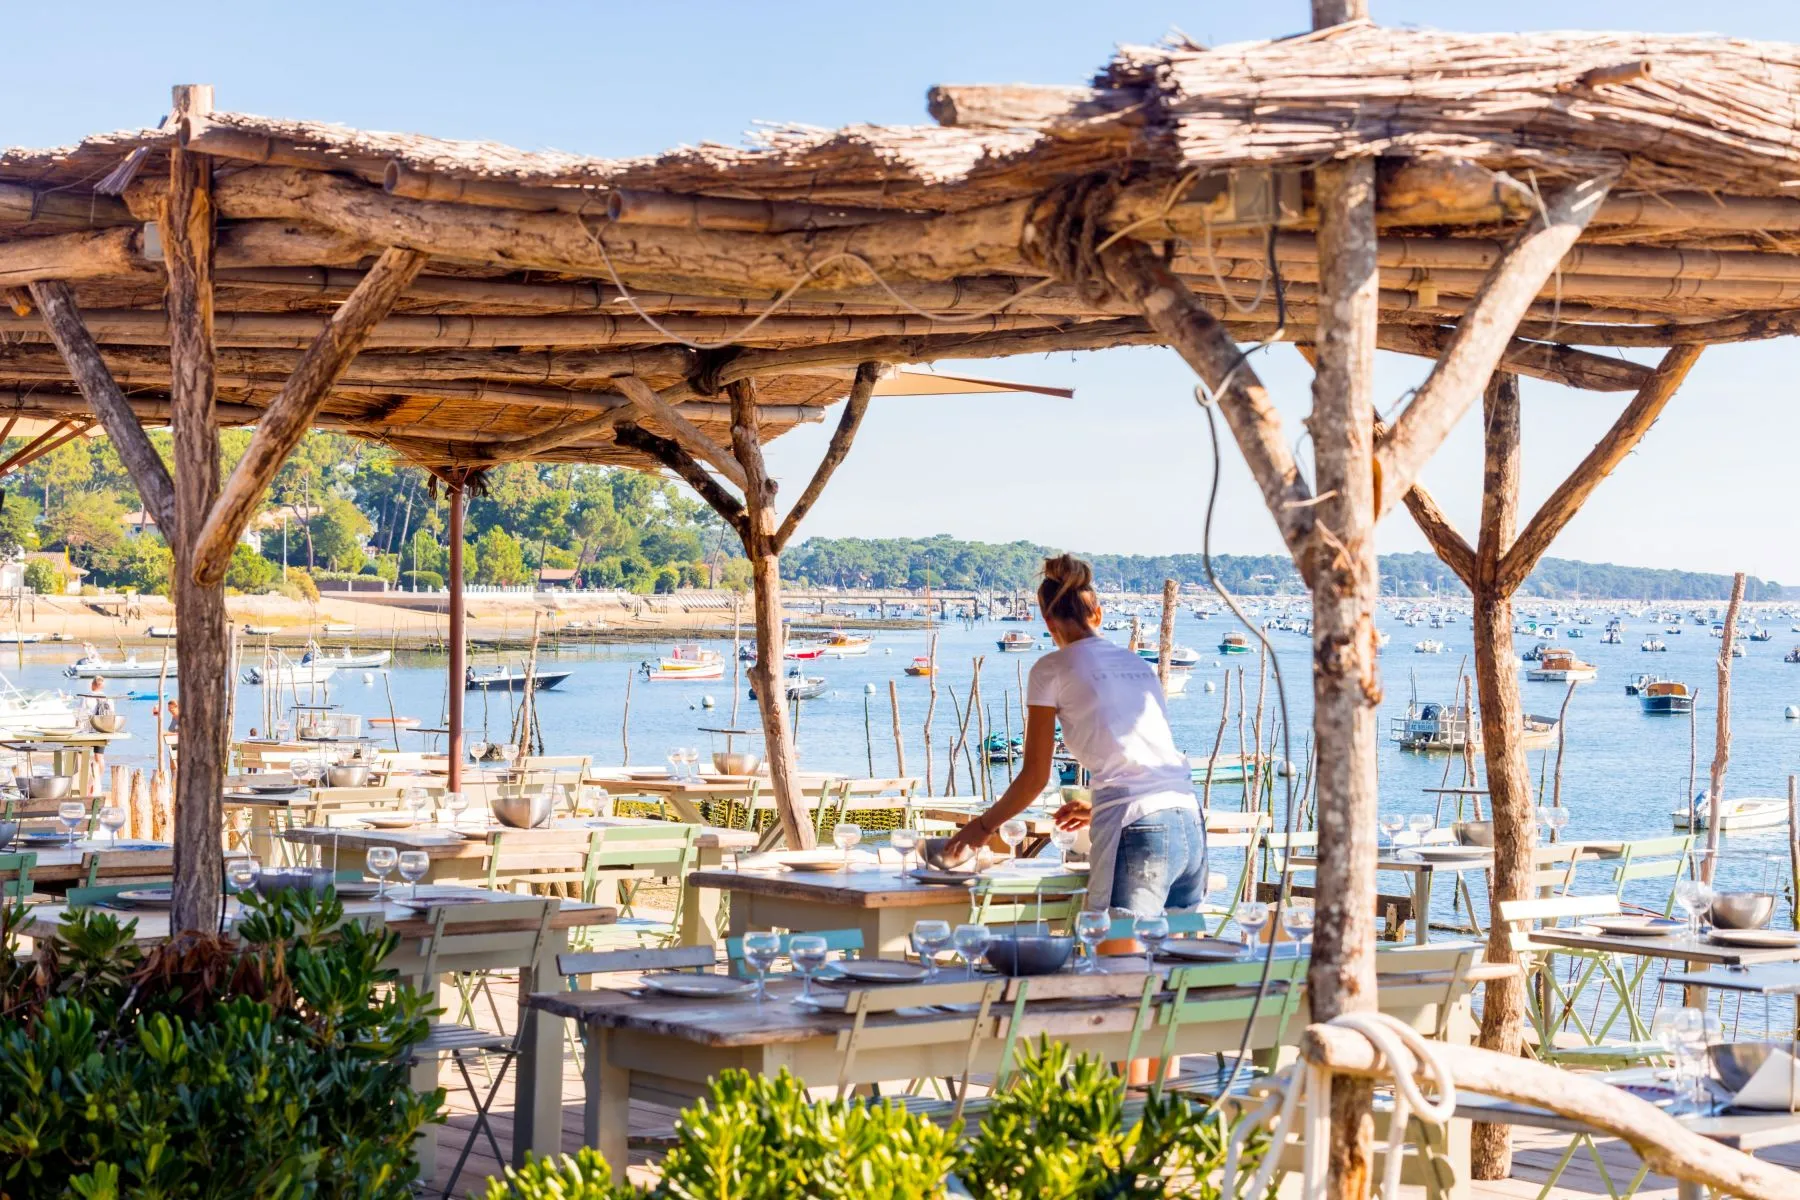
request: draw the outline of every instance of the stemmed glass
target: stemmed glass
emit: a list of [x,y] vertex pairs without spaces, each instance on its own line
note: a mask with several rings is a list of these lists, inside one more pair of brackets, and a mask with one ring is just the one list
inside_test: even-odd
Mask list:
[[74,848],[76,841],[76,832],[87,817],[87,808],[81,801],[64,801],[58,804],[57,813],[58,820],[67,833],[69,848]]
[[1170,933],[1170,926],[1166,915],[1161,912],[1137,916],[1132,929],[1136,938],[1145,948],[1146,973],[1154,973],[1155,968],[1154,964],[1155,956]]
[[919,836],[916,830],[906,827],[898,827],[890,833],[890,844],[901,856],[901,874],[907,873],[907,866],[918,844]]
[[1429,814],[1419,813],[1411,816],[1408,821],[1408,826],[1414,837],[1414,845],[1423,844],[1425,834],[1435,828],[1436,822],[1435,817]]
[[1570,823],[1570,812],[1565,808],[1558,806],[1548,808],[1545,812],[1545,821],[1551,831],[1551,838],[1553,842],[1560,841],[1561,832]]
[[[248,856],[229,859],[225,864],[224,879],[227,890],[235,897],[255,887],[261,872],[261,864],[256,858]],[[225,931],[227,913],[221,909],[220,933]]]
[[915,922],[912,932],[912,941],[915,949],[928,971],[928,980],[935,980],[939,974],[935,956],[951,943],[952,931],[947,921],[927,919]]
[[459,827],[463,814],[469,806],[469,795],[459,790],[446,792],[443,797],[444,807],[448,809],[451,815],[450,824],[453,829]]
[[1008,848],[1009,856],[1016,858],[1018,846],[1024,842],[1028,832],[1026,822],[1016,817],[1007,820],[1001,824],[998,831],[999,837]]
[[1310,938],[1315,920],[1315,914],[1312,908],[1295,905],[1291,903],[1283,908],[1281,923],[1283,929],[1297,946],[1303,946]]
[[404,803],[412,816],[415,824],[422,823],[430,802],[429,792],[423,787],[414,786],[406,789],[403,794]]
[[862,829],[857,823],[841,822],[833,827],[833,840],[843,853],[843,871],[848,872],[850,868],[850,852],[862,840]]
[[679,747],[672,747],[666,755],[666,760],[669,765],[670,778],[679,782],[683,777],[684,751]]
[[519,747],[512,743],[502,743],[496,747],[500,760],[504,766],[511,768],[515,766],[520,753]]
[[469,743],[468,749],[473,762],[478,764],[483,761],[489,749],[489,744],[481,740],[476,740]]
[[1407,827],[1407,818],[1404,814],[1396,812],[1382,813],[1379,819],[1379,828],[1386,834],[1390,849],[1396,846],[1396,836]]
[[1234,911],[1234,916],[1239,927],[1247,936],[1247,944],[1253,948],[1260,940],[1261,932],[1269,922],[1270,911],[1267,903],[1260,901],[1246,901],[1237,905]]
[[411,899],[418,900],[418,883],[429,873],[430,861],[425,851],[409,850],[398,854],[398,866],[400,877],[413,885]]
[[809,1004],[813,999],[810,986],[813,973],[826,964],[828,956],[828,943],[824,937],[810,934],[794,934],[789,939],[788,957],[795,968],[802,976],[802,990],[798,1003]]
[[320,777],[320,765],[311,755],[303,755],[290,760],[290,773],[299,786],[310,789],[316,784]]
[[1713,888],[1696,875],[1679,877],[1674,890],[1675,903],[1685,913],[1687,924],[1687,933],[1690,938],[1698,938],[1700,931],[1702,914],[1710,908],[1713,896]]
[[1098,972],[1098,945],[1107,938],[1111,928],[1111,917],[1104,911],[1084,910],[1077,915],[1074,932],[1084,949],[1082,973]]
[[778,933],[761,931],[746,933],[743,938],[743,950],[746,963],[756,974],[757,988],[755,999],[759,1005],[766,998],[766,977],[769,970],[781,953],[781,939]]
[[127,814],[125,809],[121,806],[109,804],[101,808],[99,815],[99,822],[111,835],[112,845],[116,848],[119,841],[119,832],[127,822]]
[[993,940],[991,933],[987,926],[980,924],[963,924],[956,927],[953,934],[953,942],[955,950],[965,963],[965,977],[972,980],[975,959],[983,955]]
[[1052,831],[1051,841],[1058,851],[1060,857],[1064,862],[1068,861],[1078,836],[1078,830],[1057,828]]
[[396,867],[398,860],[398,852],[393,846],[373,846],[366,853],[366,867],[378,880],[377,900],[384,900],[386,895],[387,877]]

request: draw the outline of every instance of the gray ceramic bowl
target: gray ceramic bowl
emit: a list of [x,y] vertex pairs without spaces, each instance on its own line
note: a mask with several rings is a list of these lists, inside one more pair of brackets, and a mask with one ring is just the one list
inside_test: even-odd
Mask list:
[[1735,1093],[1744,1087],[1774,1049],[1788,1049],[1788,1042],[1734,1042],[1730,1043],[1716,1043],[1709,1045],[1708,1052],[1713,1070],[1725,1088]]
[[544,824],[551,818],[553,809],[551,796],[547,790],[541,790],[528,794],[497,795],[490,802],[494,817],[502,824],[514,828],[533,828]]
[[370,772],[368,766],[356,765],[340,765],[330,767],[327,774],[329,786],[333,788],[354,788],[367,786]]
[[988,947],[985,957],[988,965],[1001,974],[1011,976],[1029,976],[1050,974],[1061,970],[1069,962],[1076,941],[1070,936],[1027,934],[995,937]]
[[761,755],[753,752],[721,752],[713,752],[712,763],[715,772],[722,775],[743,776],[754,775],[759,769],[762,763]]
[[322,894],[334,881],[333,873],[329,869],[302,867],[268,867],[261,871],[255,884],[257,892],[267,895],[286,889],[308,890]]
[[4,850],[17,835],[20,825],[19,821],[0,821],[0,850]]
[[1709,915],[1712,924],[1724,929],[1760,929],[1767,923],[1774,910],[1775,896],[1768,892],[1734,891],[1717,893],[1712,900]]
[[1453,829],[1458,844],[1465,846],[1474,846],[1491,848],[1495,846],[1493,822],[1487,820],[1454,822]]
[[70,793],[73,783],[73,777],[60,775],[33,775],[28,782],[28,796],[33,799],[61,799]]

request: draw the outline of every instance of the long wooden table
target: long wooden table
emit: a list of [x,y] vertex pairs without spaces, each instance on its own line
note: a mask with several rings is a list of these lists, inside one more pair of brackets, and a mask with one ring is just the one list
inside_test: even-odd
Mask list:
[[[970,885],[927,883],[902,875],[897,864],[875,863],[855,858],[849,871],[797,872],[778,866],[698,871],[688,878],[690,888],[730,893],[730,932],[735,937],[749,930],[780,928],[798,932],[853,928],[861,930],[866,954],[901,957],[910,947],[910,931],[917,920],[942,919],[953,925],[969,921],[972,904]],[[997,869],[989,873],[993,878],[1054,880],[1060,876],[1050,871],[1009,872]]]
[[[628,1102],[633,1095],[674,1105],[703,1094],[709,1080],[730,1067],[770,1076],[785,1068],[809,1086],[836,1086],[844,1057],[838,1041],[852,1022],[841,1013],[817,1012],[791,1003],[798,986],[783,976],[771,982],[768,1001],[688,1000],[615,988],[531,995],[531,1007],[582,1023],[586,1039],[584,1140],[614,1164],[626,1161]],[[1027,1041],[1043,1036],[1067,1043],[1072,1050],[1115,1061],[1125,1058],[1145,977],[1141,956],[1106,961],[1106,973],[1032,978],[1018,1037]],[[900,1013],[868,1015],[864,1029],[873,1031],[846,1081],[852,1085],[961,1074],[969,1040],[968,1026],[943,1013],[925,1019]],[[1466,1044],[1473,1028],[1466,1006],[1470,987],[1484,976],[1479,969],[1459,981],[1449,972],[1383,975],[1382,1009],[1427,1032],[1438,1029],[1441,1010],[1447,1037]],[[1183,1024],[1177,1033],[1176,1054],[1235,1053],[1245,1032],[1243,1020]],[[1259,1017],[1248,1039],[1252,1051],[1277,1046],[1279,1019],[1270,1013]],[[990,1073],[998,1067],[999,1038],[984,1037],[973,1070]],[[1303,1005],[1279,1037],[1291,1043],[1306,1026]],[[1383,952],[1381,968],[1403,970],[1404,960]],[[1221,997],[1249,994],[1246,988],[1223,988],[1204,992]],[[1467,1137],[1461,1138],[1462,1178],[1466,1178]]]
[[[484,881],[495,837],[504,837],[509,844],[546,843],[574,848],[584,847],[596,827],[678,827],[675,823],[629,818],[560,818],[541,828],[526,830],[478,825],[468,817],[457,829],[434,825],[403,829],[344,828],[307,826],[287,831],[283,836],[289,842],[317,847],[336,858],[351,855],[352,866],[359,866],[370,847],[381,846],[426,852],[431,862],[428,881],[449,883]],[[691,891],[683,907],[680,935],[683,945],[715,945],[722,939],[719,892]],[[752,849],[757,838],[753,832],[702,826],[695,839],[697,874],[722,868],[725,854]]]
[[60,891],[70,886],[82,886],[88,883],[86,867],[91,856],[95,866],[95,882],[103,884],[155,878],[167,878],[173,870],[173,848],[168,844],[122,839],[116,850],[109,839],[77,839],[73,850],[60,841],[53,843],[26,842],[14,844],[9,850],[34,854],[36,860],[29,873],[34,886],[54,885],[53,890]]
[[[1609,935],[1577,928],[1540,928],[1531,932],[1531,942],[1543,946],[1667,960],[1710,967],[1731,967],[1800,962],[1800,945],[1789,947],[1751,948],[1721,945],[1683,933],[1671,936],[1639,937]],[[1684,982],[1684,1004],[1692,1006],[1704,1005],[1706,982]]]
[[[563,1028],[559,1015],[524,1003],[526,992],[554,990],[562,985],[556,957],[568,950],[568,930],[615,922],[618,910],[610,906],[563,902],[555,914],[533,970],[522,971],[520,1017],[524,1029],[516,1066],[514,1164],[521,1166],[527,1151],[541,1156],[559,1154],[562,1098]],[[429,898],[421,905],[353,899],[344,902],[346,918],[376,918],[402,939],[385,964],[422,992],[439,995],[441,1003],[454,1012],[455,993],[440,981],[455,973],[514,968],[519,964],[485,958],[478,950],[438,957],[435,974],[426,975],[426,939],[430,933]],[[139,944],[155,943],[171,936],[168,912],[142,909],[128,916],[138,924],[134,936]],[[68,907],[63,904],[33,907],[24,933],[39,938],[54,936]],[[484,901],[518,899],[516,895],[463,887],[434,887],[429,891],[443,898],[471,898]],[[413,1071],[413,1086],[423,1091],[438,1086],[439,1063],[433,1060],[420,1063]],[[419,1144],[424,1179],[433,1177],[436,1127],[428,1127]],[[460,926],[459,933],[512,932],[527,927],[517,921]]]

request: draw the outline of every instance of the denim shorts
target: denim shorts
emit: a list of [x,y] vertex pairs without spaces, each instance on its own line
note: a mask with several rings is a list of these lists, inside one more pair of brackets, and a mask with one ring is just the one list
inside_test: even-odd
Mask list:
[[1207,869],[1206,834],[1197,809],[1191,807],[1161,810],[1142,818],[1120,831],[1112,884],[1111,905],[1141,914],[1194,907],[1205,900]]

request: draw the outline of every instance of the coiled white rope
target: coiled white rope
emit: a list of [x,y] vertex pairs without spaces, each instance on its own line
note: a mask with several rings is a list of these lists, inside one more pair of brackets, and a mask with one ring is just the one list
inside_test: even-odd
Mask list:
[[[1240,1121],[1228,1140],[1222,1188],[1224,1197],[1260,1197],[1266,1192],[1303,1102],[1306,1136],[1302,1139],[1304,1156],[1302,1197],[1313,1200],[1322,1195],[1329,1140],[1331,1070],[1301,1061],[1273,1077],[1270,1095]],[[1393,1077],[1395,1096],[1380,1194],[1384,1200],[1397,1200],[1406,1131],[1414,1115],[1428,1125],[1442,1126],[1453,1117],[1456,1107],[1455,1082],[1436,1045],[1410,1026],[1389,1015],[1377,1012],[1356,1012],[1335,1017],[1329,1025],[1354,1030],[1367,1038]],[[1271,1142],[1261,1165],[1245,1191],[1237,1188],[1239,1162],[1248,1139],[1270,1121]],[[1428,1098],[1420,1084],[1428,1077],[1437,1095]]]

